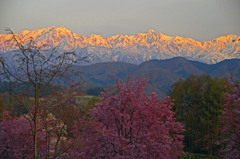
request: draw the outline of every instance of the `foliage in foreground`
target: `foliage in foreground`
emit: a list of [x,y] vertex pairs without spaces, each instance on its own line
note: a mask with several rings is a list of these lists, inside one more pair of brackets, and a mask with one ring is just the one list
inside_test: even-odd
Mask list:
[[158,99],[155,93],[149,96],[143,92],[148,80],[140,81],[127,81],[125,86],[121,81],[116,83],[114,90],[108,91],[102,94],[102,99],[100,102],[92,112],[93,119],[92,124],[87,127],[83,128],[84,132],[84,137],[78,141],[82,143],[85,142],[88,146],[83,154],[80,154],[86,158],[167,158],[176,158],[183,153],[182,135],[183,127],[180,123],[175,121],[174,114],[171,110],[173,103],[171,99],[167,97],[161,101]]
[[[5,110],[2,115],[3,120],[0,124],[0,158],[30,158],[30,156],[33,156],[33,143],[31,131],[31,126],[28,120],[22,117],[11,117]],[[38,138],[40,144],[44,141],[43,132],[38,129]],[[39,154],[39,156],[42,156],[42,154],[45,148],[43,145],[39,144],[38,150]]]
[[[46,96],[40,100],[38,115],[39,123],[37,133],[39,143],[38,150],[38,158],[162,158],[182,158],[187,159],[194,158],[216,158],[215,155],[200,153],[187,153],[183,155],[183,147],[182,138],[183,126],[175,120],[171,107],[176,108],[169,96],[162,100],[158,99],[155,93],[147,94],[143,91],[148,81],[138,81],[129,81],[125,84],[120,81],[116,83],[115,88],[111,90],[102,93],[102,98],[93,97],[83,109],[78,101],[79,95],[76,91],[72,90],[61,92],[56,92],[50,96]],[[0,158],[32,158],[34,153],[33,144],[33,124],[29,118],[35,113],[33,108],[29,112],[18,117],[14,116],[10,116],[8,112],[1,113],[0,132]],[[222,157],[229,159],[235,159],[240,157],[240,86],[239,82],[228,82],[226,86],[227,90],[221,118],[216,118],[216,123],[220,123],[221,119],[223,123],[222,127],[218,125],[221,137],[217,144],[222,147],[221,151]],[[218,94],[215,89],[219,87],[215,85],[208,85],[209,81],[208,77],[207,83],[204,79],[205,87],[209,91],[208,98],[201,98],[202,102],[207,101],[211,103],[210,97]],[[195,90],[202,81],[190,83]],[[200,90],[198,95],[192,93],[193,97],[203,95]],[[214,110],[210,112],[209,116],[213,115]],[[193,102],[192,106],[198,105]],[[222,100],[220,98],[213,100]],[[6,105],[5,102],[0,105]]]
[[[75,97],[77,93],[69,91],[62,92],[56,92],[50,96],[47,96],[43,99],[41,99],[37,116],[38,120],[38,128],[37,132],[38,140],[38,144],[37,148],[38,154],[38,158],[53,159],[61,157],[67,157],[68,152],[75,143],[72,136],[73,127],[74,121],[80,117],[79,110],[74,106],[78,104]],[[34,110],[32,106],[31,111],[18,117],[16,116],[10,116],[7,111],[1,114],[3,120],[0,124],[0,158],[33,158],[34,154],[33,144],[33,134],[34,124],[31,120],[31,118],[34,114]]]
[[[174,114],[171,110],[173,104],[172,100],[168,97],[161,101],[157,97],[155,93],[149,96],[143,92],[148,81],[128,81],[126,85],[121,82],[117,82],[116,86],[113,90],[102,93],[102,98],[94,98],[87,106],[87,113],[80,109],[78,99],[79,94],[74,91],[56,92],[50,96],[45,97],[40,99],[38,114],[38,148],[38,158],[132,158],[176,158],[183,153],[182,135],[183,127],[180,123],[175,121]],[[35,114],[32,108],[30,113],[24,114],[19,117],[12,117],[6,112],[2,113],[3,120],[0,124],[0,140],[2,141],[0,147],[0,158],[30,158],[34,157],[33,140],[32,141],[34,125],[31,120],[31,115]],[[94,104],[100,101],[95,109]]]

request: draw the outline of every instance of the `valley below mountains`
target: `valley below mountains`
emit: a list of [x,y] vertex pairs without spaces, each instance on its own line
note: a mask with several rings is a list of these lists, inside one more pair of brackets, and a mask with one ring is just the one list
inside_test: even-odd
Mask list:
[[[150,30],[145,33],[139,33],[135,35],[121,35],[121,34],[105,38],[99,35],[90,35],[86,37],[74,33],[64,27],[58,27],[52,26],[52,27],[31,31],[25,30],[18,34],[17,34],[23,41],[27,41],[31,37],[38,46],[46,45],[45,49],[50,49],[57,46],[59,52],[68,51],[73,51],[77,54],[78,58],[88,56],[89,63],[82,63],[87,65],[102,62],[114,62],[118,61],[136,64],[155,59],[163,60],[164,59],[169,59],[175,57],[183,57],[187,59],[201,62],[211,64],[217,63],[227,59],[240,58],[240,36],[236,35],[225,35],[209,41],[204,41],[200,42],[190,38],[185,38],[177,36],[173,37],[162,34],[152,30]],[[0,54],[10,55],[12,51],[17,49],[17,43],[12,39],[12,35],[6,34],[0,34]]]

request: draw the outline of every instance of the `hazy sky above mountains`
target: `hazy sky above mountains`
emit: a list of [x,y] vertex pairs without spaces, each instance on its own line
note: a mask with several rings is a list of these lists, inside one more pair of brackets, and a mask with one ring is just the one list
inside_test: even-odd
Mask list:
[[240,35],[240,0],[156,0],[0,0],[0,33],[6,33],[3,27],[10,27],[16,34],[24,30],[34,30],[52,26],[54,25],[58,27],[63,26],[75,33],[87,36],[91,34],[98,34],[104,37],[120,34],[134,35],[139,32],[146,32],[151,29],[170,36],[179,36],[192,38],[199,41],[203,41],[211,40],[219,36],[227,34],[235,34]]

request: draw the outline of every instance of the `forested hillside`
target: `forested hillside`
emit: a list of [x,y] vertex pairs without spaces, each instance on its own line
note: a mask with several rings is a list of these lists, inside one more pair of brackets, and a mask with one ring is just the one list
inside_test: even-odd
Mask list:
[[82,73],[82,79],[85,80],[88,86],[98,86],[105,87],[114,84],[116,79],[121,79],[125,80],[129,78],[136,78],[134,79],[143,78],[148,78],[150,84],[154,86],[156,91],[164,95],[167,94],[172,84],[180,78],[184,79],[192,74],[199,75],[205,74],[214,77],[225,78],[229,78],[231,75],[235,78],[239,78],[240,70],[240,60],[238,59],[226,60],[216,64],[211,65],[195,61],[191,61],[180,57],[164,60],[153,60],[145,62],[139,65],[129,64],[130,63],[116,62],[100,63],[87,66],[77,66],[74,68]]

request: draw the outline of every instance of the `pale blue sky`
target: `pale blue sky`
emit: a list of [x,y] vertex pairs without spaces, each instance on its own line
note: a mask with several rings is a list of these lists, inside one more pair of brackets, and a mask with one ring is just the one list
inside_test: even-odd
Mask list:
[[52,26],[54,25],[58,27],[64,26],[73,32],[82,35],[98,34],[104,37],[120,34],[134,35],[139,32],[145,32],[151,29],[170,36],[180,35],[178,36],[189,37],[201,41],[210,40],[222,35],[229,34],[240,34],[240,0],[156,0],[0,0],[0,33],[6,33],[3,27],[10,27],[13,31],[17,33],[23,30],[33,30]]

